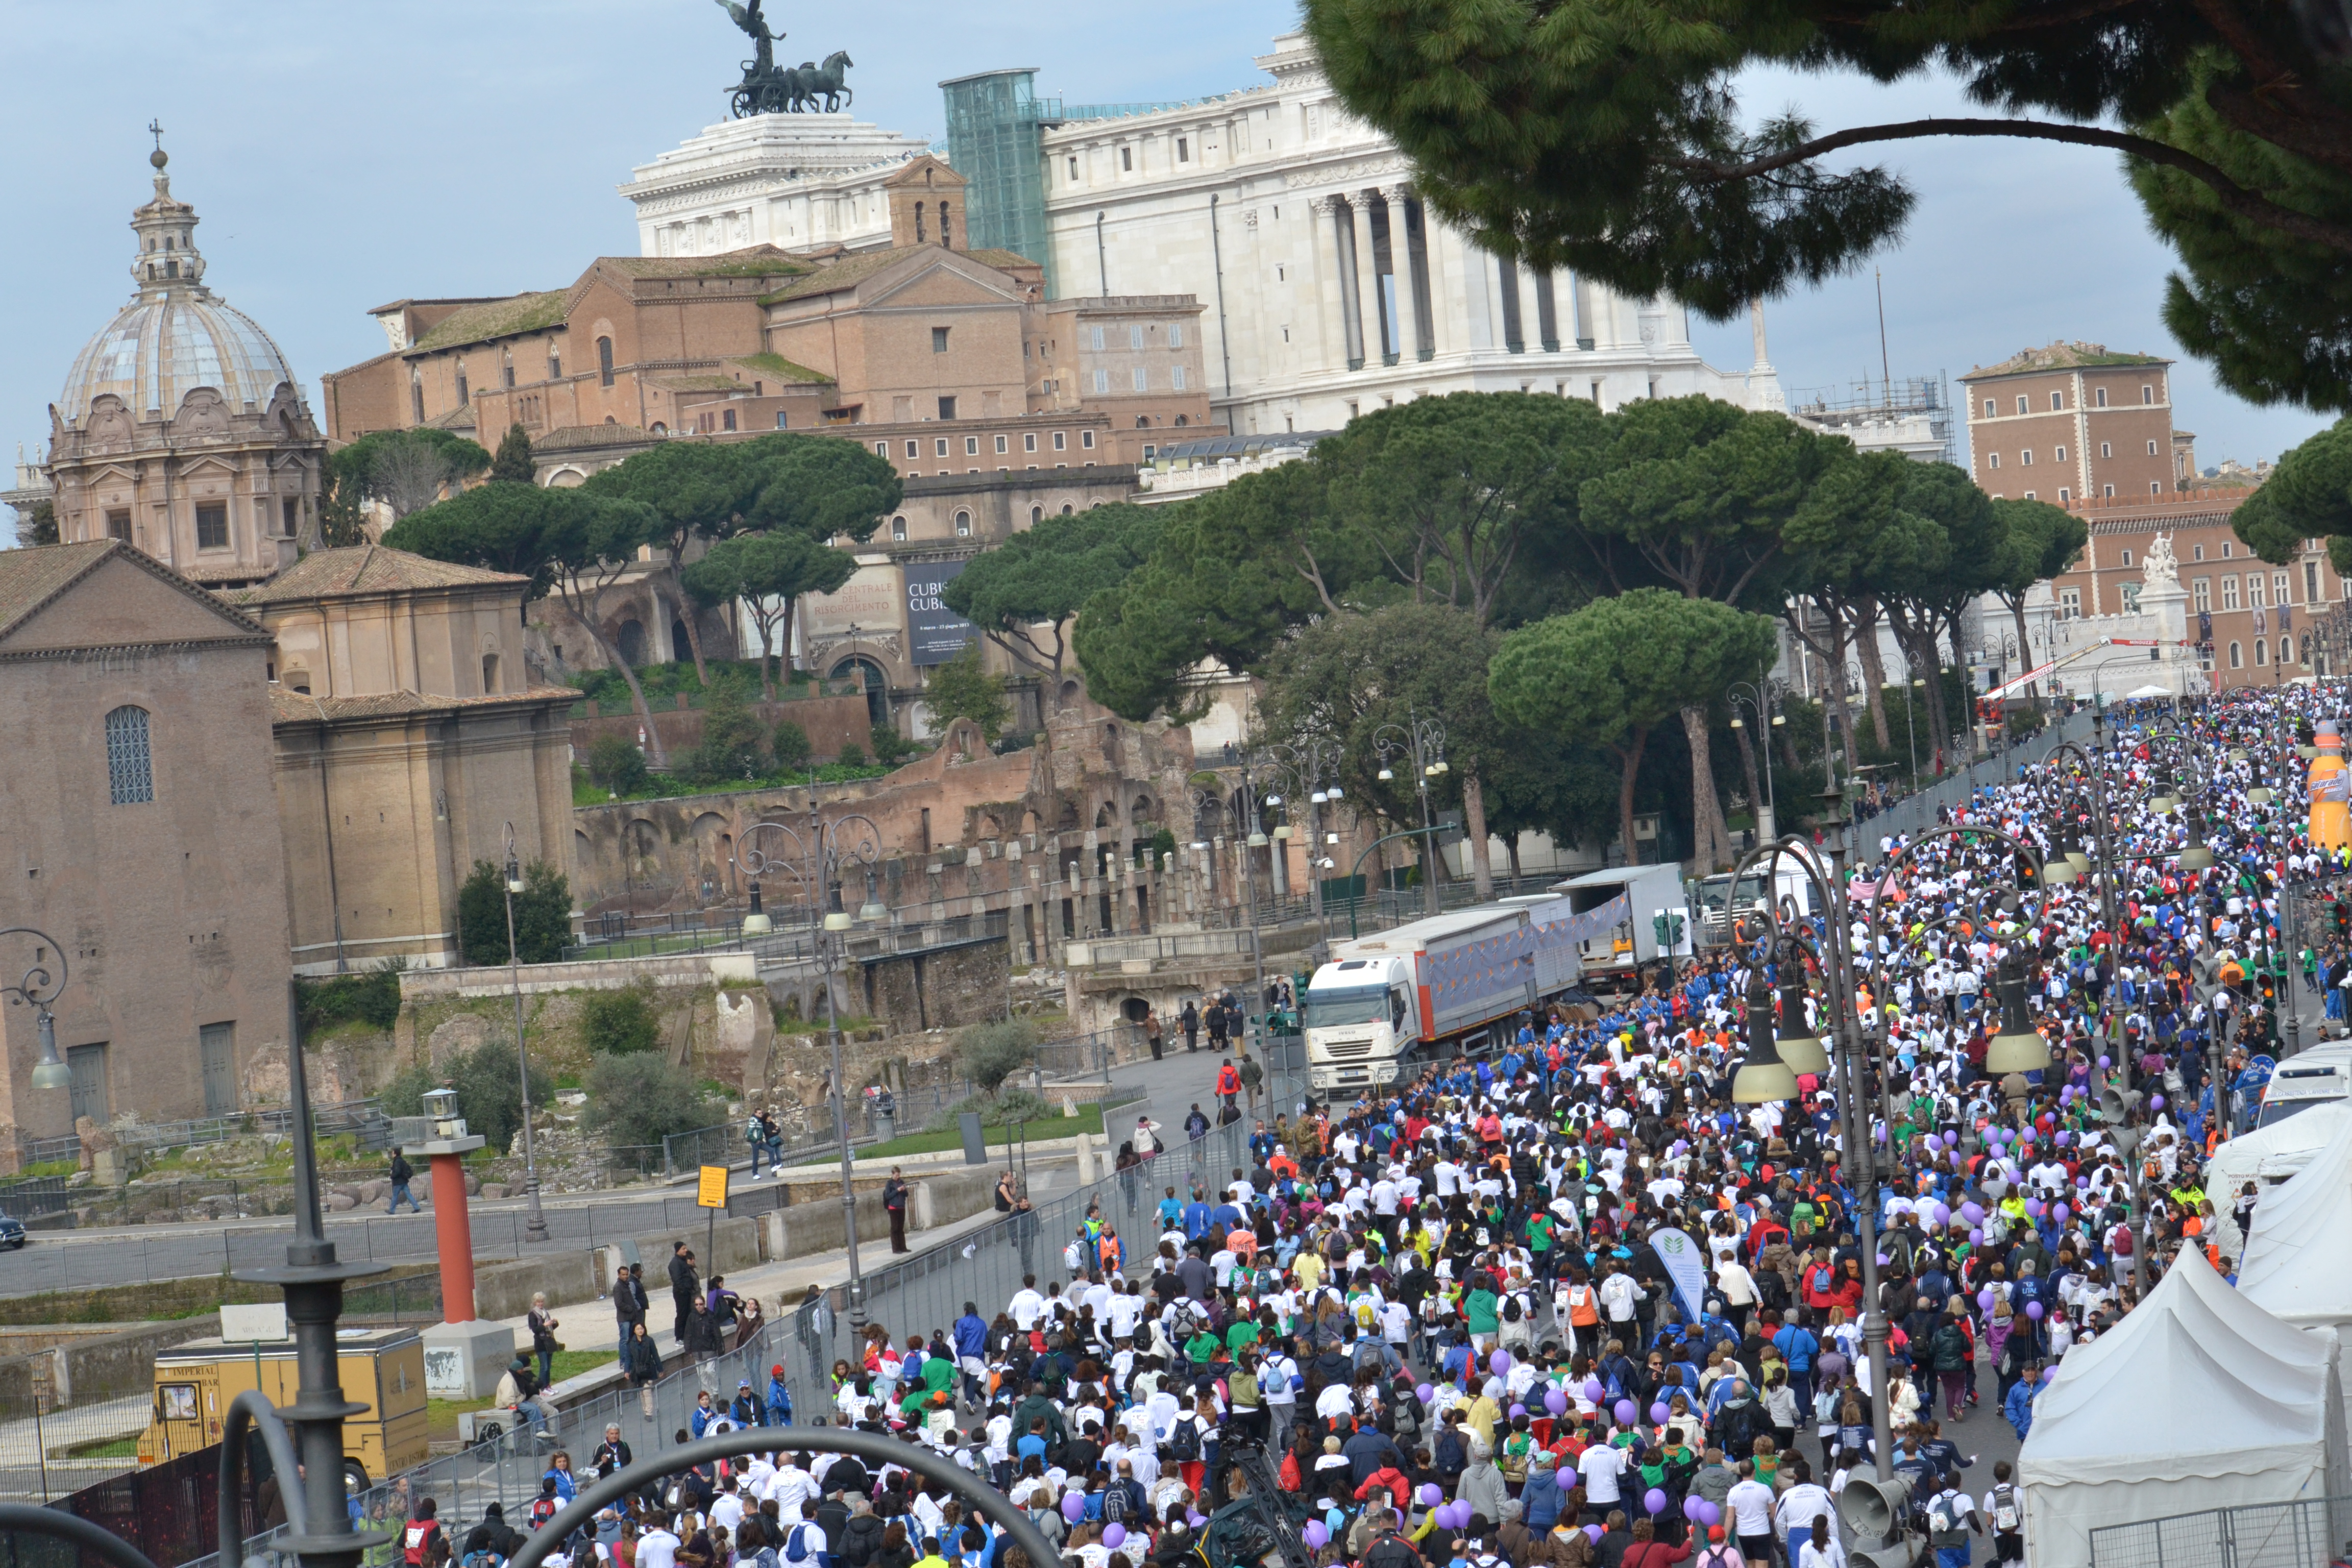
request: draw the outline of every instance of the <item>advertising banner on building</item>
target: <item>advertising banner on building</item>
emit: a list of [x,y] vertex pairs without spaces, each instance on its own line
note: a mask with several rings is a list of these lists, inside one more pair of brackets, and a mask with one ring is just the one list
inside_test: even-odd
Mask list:
[[966,561],[911,563],[905,564],[906,607],[910,662],[919,667],[940,665],[951,659],[966,646],[978,641],[980,634],[973,623],[945,606],[940,598],[941,590],[961,573]]
[[848,637],[853,627],[868,636],[897,631],[902,617],[900,570],[896,564],[862,563],[844,586],[835,593],[803,596],[799,629],[813,639]]

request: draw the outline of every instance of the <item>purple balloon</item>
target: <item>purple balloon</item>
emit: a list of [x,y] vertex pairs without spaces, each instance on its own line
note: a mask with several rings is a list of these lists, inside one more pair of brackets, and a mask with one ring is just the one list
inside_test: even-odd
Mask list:
[[1061,1503],[1061,1510],[1066,1520],[1073,1524],[1085,1518],[1086,1505],[1083,1498],[1075,1492],[1065,1495]]
[[2102,1069],[2106,1069],[2112,1067],[2111,1059],[2108,1056],[2103,1055],[2098,1058],[2098,1067]]
[[1189,1527],[1196,1530],[1203,1526],[1207,1521],[1206,1518],[1196,1510],[1188,1510],[1187,1518],[1187,1523]]
[[1497,1350],[1490,1356],[1488,1364],[1491,1373],[1498,1377],[1507,1374],[1513,1363],[1512,1359],[1507,1351]]
[[1443,1489],[1436,1483],[1425,1483],[1420,1490],[1420,1499],[1424,1507],[1435,1508],[1444,1500]]
[[1432,1384],[1424,1383],[1417,1386],[1416,1394],[1420,1402],[1426,1405],[1433,1401],[1435,1390]]
[[1988,1313],[1991,1311],[1997,1299],[1995,1292],[1988,1287],[1980,1291],[1976,1298],[1980,1310]]
[[2061,1130],[2054,1136],[2054,1142],[2061,1147],[2067,1145],[2071,1140],[2071,1131]]
[[1328,1527],[1319,1520],[1311,1520],[1304,1526],[1301,1532],[1306,1543],[1313,1550],[1319,1551],[1328,1543],[1329,1537]]
[[2038,1199],[2027,1199],[2023,1205],[2029,1216],[2038,1218],[2044,1213],[2044,1205]]
[[1584,1386],[1584,1394],[1587,1400],[1597,1405],[1605,1394],[1605,1388],[1602,1383],[1596,1378],[1589,1378]]
[[1986,1211],[1979,1203],[1968,1202],[1962,1205],[1960,1211],[1964,1219],[1971,1226],[1979,1225],[1984,1220]]
[[1582,1483],[1580,1474],[1573,1467],[1562,1466],[1555,1474],[1555,1484],[1559,1490],[1565,1494]]
[[2035,1301],[2028,1304],[2026,1310],[2029,1318],[2035,1321],[2041,1320],[2044,1314],[2042,1303]]
[[2044,1369],[2042,1379],[2045,1384],[2053,1380],[2058,1375],[2059,1368],[2055,1366],[2049,1366]]
[[1628,1426],[1633,1424],[1638,1413],[1634,1402],[1629,1398],[1618,1400],[1612,1411],[1619,1426]]
[[1969,1241],[1972,1246],[1982,1246],[1984,1241],[1984,1233],[1981,1228],[1972,1227],[1968,1231]]
[[1667,1506],[1667,1497],[1663,1489],[1653,1488],[1646,1492],[1643,1500],[1645,1510],[1653,1516],[1662,1513]]
[[2057,1222],[2062,1226],[2065,1224],[2070,1216],[2070,1208],[2063,1203],[2056,1204],[2053,1211]]
[[1685,1517],[1693,1522],[1696,1522],[1698,1516],[1698,1510],[1702,1500],[1695,1496],[1686,1496],[1681,1508]]
[[1107,1527],[1101,1539],[1106,1548],[1116,1550],[1123,1544],[1127,1537],[1127,1532],[1123,1524],[1114,1521]]
[[1661,1401],[1654,1404],[1650,1409],[1650,1418],[1653,1425],[1663,1425],[1671,1417],[1671,1407],[1665,1403]]
[[1568,1406],[1568,1398],[1565,1393],[1557,1387],[1547,1392],[1544,1397],[1545,1405],[1548,1412],[1556,1416],[1563,1413]]
[[1937,1225],[1940,1226],[1948,1225],[1951,1218],[1951,1211],[1947,1205],[1937,1201],[1933,1206],[1933,1215]]
[[1513,1404],[1510,1407],[1508,1412],[1509,1417],[1515,1420],[1527,1415],[1528,1411],[1524,1404]]
[[1600,1542],[1604,1532],[1602,1527],[1597,1524],[1584,1526],[1584,1531],[1590,1540],[1596,1544]]
[[1947,1149],[1952,1149],[1957,1147],[1959,1141],[1959,1135],[1955,1131],[1947,1131],[1942,1134],[1942,1144]]
[[1719,1523],[1723,1518],[1720,1505],[1703,1500],[1701,1509],[1701,1521],[1711,1528]]
[[1875,1264],[1881,1268],[1887,1267],[1891,1260],[1888,1255],[1883,1253],[1875,1254]]
[[2165,1107],[2165,1097],[2160,1094],[2154,1094],[2149,1097],[2148,1103],[2152,1110],[2161,1111]]

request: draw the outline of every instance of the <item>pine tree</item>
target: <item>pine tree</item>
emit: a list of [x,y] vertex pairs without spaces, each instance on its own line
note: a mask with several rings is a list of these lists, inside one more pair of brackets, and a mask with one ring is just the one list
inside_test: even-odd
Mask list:
[[523,425],[513,424],[499,445],[492,460],[489,474],[490,479],[528,484],[536,483],[536,474],[530,444]]

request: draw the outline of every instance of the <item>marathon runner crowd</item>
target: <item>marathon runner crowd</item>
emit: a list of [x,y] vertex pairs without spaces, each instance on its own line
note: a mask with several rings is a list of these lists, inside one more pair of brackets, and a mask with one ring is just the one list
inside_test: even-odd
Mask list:
[[[1852,930],[1832,932],[1818,908],[1652,980],[1630,1003],[1553,1006],[1496,1054],[1439,1064],[1349,1103],[1291,1102],[1253,1130],[1246,1165],[1201,1174],[1142,1123],[1128,1169],[1160,1191],[1157,1234],[1124,1237],[1093,1212],[1047,1276],[945,1323],[874,1323],[858,1359],[833,1364],[830,1410],[797,1414],[929,1446],[1028,1512],[1064,1560],[1039,1565],[947,1488],[897,1466],[791,1450],[682,1471],[601,1513],[558,1554],[643,1568],[1135,1568],[1201,1561],[1203,1526],[1257,1481],[1279,1489],[1296,1542],[1317,1563],[1376,1568],[1843,1568],[1836,1493],[1876,1464],[1874,1400],[1941,1568],[2023,1558],[2021,1497],[2006,1461],[1972,1477],[1954,1431],[1978,1418],[2031,1431],[2035,1393],[2061,1358],[2108,1331],[2184,1247],[2213,1248],[2217,1204],[2258,1225],[2249,1194],[2205,1192],[2199,1173],[2231,1121],[2232,1089],[2253,1059],[2276,1055],[2284,986],[2343,974],[2339,942],[2281,928],[2285,893],[2322,896],[2347,862],[2309,847],[2303,780],[2308,693],[2240,693],[2181,718],[2116,714],[2092,768],[2068,757],[2015,769],[1915,844],[1875,838],[1850,876]],[[1853,950],[1863,1093],[1843,1109],[1827,1076],[1781,1103],[1737,1104],[1731,1087],[1751,1037],[1751,968],[1775,986],[1804,971],[1811,1031],[1838,1029],[1819,963],[1833,942]],[[423,1504],[403,1543],[410,1563],[503,1559],[521,1540],[501,1519],[443,1529]],[[795,1420],[781,1365],[772,1387],[707,1404],[677,1437]],[[2050,1066],[1992,1077],[1983,1064],[2018,979]],[[1882,1389],[1862,1341],[1866,1203],[1887,1341]],[[2129,1159],[2100,1102],[2105,1088],[2138,1091]],[[2032,872],[2076,849],[2095,874],[2052,886]],[[566,1455],[549,1470],[541,1518],[574,1494]],[[1851,1135],[1876,1150],[1874,1191],[1844,1153]],[[607,1474],[631,1458],[616,1430],[588,1468]],[[2182,866],[2184,838],[2202,833],[2212,864]]]

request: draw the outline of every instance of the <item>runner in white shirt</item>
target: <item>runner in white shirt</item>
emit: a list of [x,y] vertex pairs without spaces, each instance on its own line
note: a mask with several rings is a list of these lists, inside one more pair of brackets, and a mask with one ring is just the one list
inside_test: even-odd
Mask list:
[[1024,1284],[1023,1289],[1015,1292],[1009,1301],[1007,1309],[1017,1327],[1025,1333],[1034,1330],[1039,1319],[1046,1310],[1046,1299],[1031,1285]]
[[640,1568],[677,1568],[677,1553],[682,1543],[680,1538],[657,1523],[654,1528],[640,1536],[636,1544],[635,1560]]

